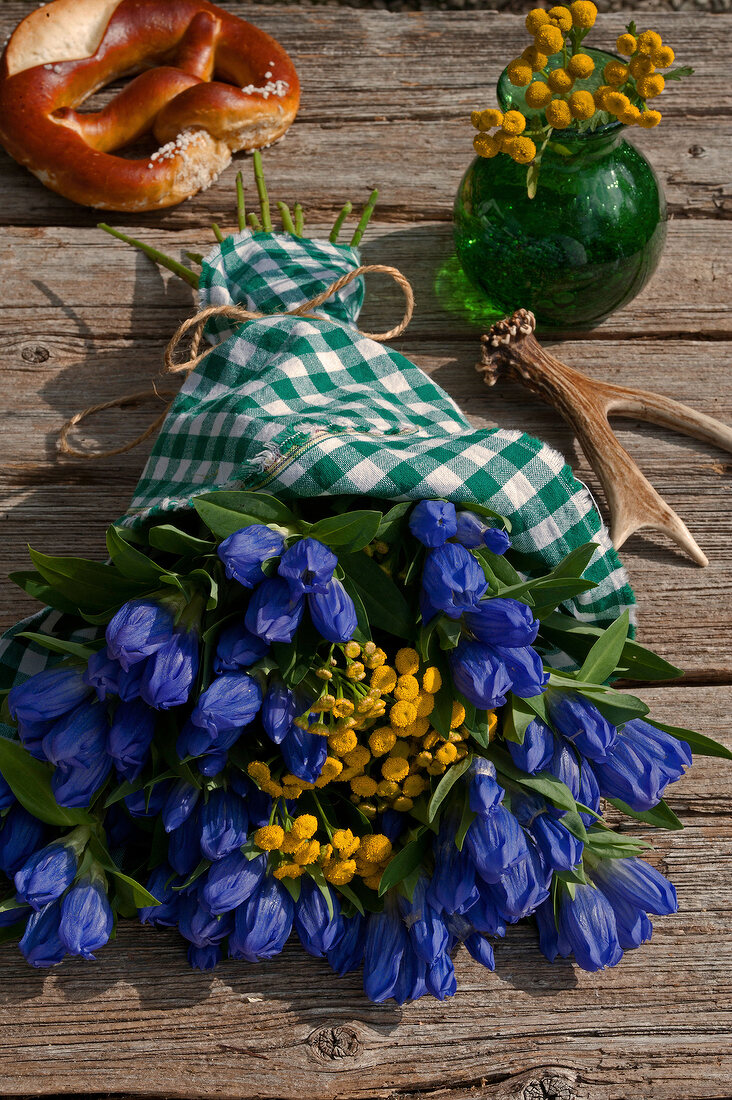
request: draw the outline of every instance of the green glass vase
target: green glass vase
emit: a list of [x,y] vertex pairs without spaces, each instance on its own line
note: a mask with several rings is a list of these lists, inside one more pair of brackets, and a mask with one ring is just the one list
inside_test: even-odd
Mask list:
[[[502,153],[490,159],[476,157],[459,185],[454,208],[456,250],[465,274],[487,295],[486,312],[507,314],[520,307],[532,309],[540,326],[552,329],[591,328],[638,295],[657,267],[666,237],[666,203],[658,178],[645,156],[622,136],[626,128],[614,118],[593,132],[578,133],[571,128],[553,132],[552,139],[561,145],[561,151],[548,146],[543,155],[535,198],[527,197],[527,169]],[[497,88],[501,110],[516,108],[528,116],[539,113],[526,108],[523,89],[511,86],[504,71]],[[601,80],[602,67],[613,55],[587,49],[597,63],[593,77],[574,86],[592,90]]]

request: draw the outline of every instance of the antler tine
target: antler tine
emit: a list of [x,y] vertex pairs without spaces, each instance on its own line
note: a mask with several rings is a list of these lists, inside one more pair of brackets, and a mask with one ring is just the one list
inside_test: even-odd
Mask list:
[[717,420],[661,395],[595,381],[552,356],[535,340],[535,318],[529,310],[518,310],[510,317],[496,323],[482,339],[481,361],[476,365],[488,385],[493,385],[503,373],[515,378],[558,410],[573,428],[588,459],[603,484],[611,515],[611,538],[617,549],[638,529],[651,528],[664,532],[701,566],[707,566],[708,560],[681,519],[656,491],[615,436],[608,419],[610,414],[630,415],[677,430],[732,452],[732,430]]

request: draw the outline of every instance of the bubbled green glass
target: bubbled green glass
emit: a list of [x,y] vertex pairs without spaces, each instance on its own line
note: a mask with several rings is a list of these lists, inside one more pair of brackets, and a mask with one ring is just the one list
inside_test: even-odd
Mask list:
[[[625,127],[614,118],[592,132],[578,133],[571,127],[551,134],[562,149],[545,148],[535,198],[527,195],[527,169],[503,154],[487,159],[477,157],[465,173],[457,193],[454,210],[456,251],[466,275],[487,295],[486,312],[509,313],[520,307],[532,309],[540,326],[552,329],[591,328],[636,296],[656,269],[666,235],[666,204],[658,178],[645,156],[624,137]],[[511,86],[504,71],[497,88],[501,110],[515,108],[530,117],[541,113],[525,108],[524,89]],[[575,88],[591,90],[601,82],[602,67],[613,55],[587,49],[597,64],[592,78],[575,83]]]

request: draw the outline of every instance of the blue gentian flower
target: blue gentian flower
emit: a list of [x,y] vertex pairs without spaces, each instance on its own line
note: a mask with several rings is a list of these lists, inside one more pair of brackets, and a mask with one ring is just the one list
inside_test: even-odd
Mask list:
[[427,556],[422,576],[422,585],[431,605],[453,619],[458,619],[464,613],[474,608],[488,588],[484,572],[475,557],[459,544],[448,543],[431,551]]
[[486,882],[497,882],[505,871],[527,855],[527,843],[522,829],[515,816],[502,805],[498,805],[488,817],[475,817],[466,834],[465,844],[479,874]]
[[199,662],[199,641],[197,632],[179,628],[165,644],[156,650],[146,663],[140,687],[141,696],[152,708],[165,710],[182,705],[186,703],[197,675]]
[[269,644],[253,634],[242,624],[236,623],[224,629],[219,637],[214,662],[214,670],[216,674],[228,671],[248,668],[268,654]]
[[198,768],[202,776],[210,777],[214,777],[220,774],[226,766],[228,758],[227,752],[214,752],[201,757],[197,762]]
[[268,643],[291,641],[301,622],[304,608],[304,600],[292,598],[288,584],[281,578],[275,577],[266,580],[257,586],[250,600],[245,617],[246,628],[253,634]]
[[415,887],[411,901],[403,897],[398,899],[400,913],[407,928],[412,948],[420,959],[429,965],[448,949],[449,933],[439,910],[433,907],[428,897],[429,880],[424,876],[420,876]]
[[491,944],[481,933],[473,933],[467,936],[463,942],[470,955],[478,962],[491,971],[495,970],[494,952]]
[[49,845],[35,852],[15,874],[14,881],[18,900],[28,903],[34,910],[38,911],[61,896],[74,880],[77,870],[77,857],[73,846],[58,842]]
[[325,897],[315,882],[308,876],[302,876],[300,894],[295,906],[294,922],[297,933],[304,948],[308,953],[319,958],[336,945],[344,930],[338,900],[334,892],[330,891],[333,908],[333,917],[329,916],[328,906]]
[[130,702],[140,696],[142,680],[146,667],[146,660],[132,664],[128,670],[121,670],[119,676],[117,684],[117,695],[122,702]]
[[269,684],[261,709],[261,720],[265,731],[272,742],[279,745],[292,729],[294,720],[298,715],[298,705],[294,693],[279,679],[273,679]]
[[401,957],[398,976],[392,995],[397,1004],[401,1005],[407,1002],[416,1000],[428,992],[426,981],[427,965],[414,951],[408,938],[407,943]]
[[531,645],[535,641],[540,624],[526,604],[509,598],[494,597],[480,600],[474,608],[465,614],[464,622],[468,630],[476,640],[486,645],[493,645],[514,648]]
[[267,870],[267,855],[260,855],[250,861],[238,848],[215,862],[210,868],[199,893],[200,903],[214,915],[218,916],[235,909],[250,898],[253,893],[259,889]]
[[609,750],[604,760],[596,762],[593,767],[601,792],[605,797],[621,799],[635,811],[646,811],[659,803],[668,784],[678,780],[693,760],[688,744],[638,719],[628,722],[618,733],[618,738]]
[[0,775],[0,811],[4,811],[10,808],[15,803],[15,796],[11,788],[1,773]]
[[519,744],[508,740],[506,744],[514,764],[529,774],[533,774],[546,770],[551,762],[554,751],[554,735],[550,728],[542,721],[537,718],[530,722],[525,732],[523,743]]
[[[600,811],[600,792],[593,768],[588,761],[583,759],[579,771],[579,790],[576,796],[576,801],[587,807],[598,815]],[[591,825],[595,819],[591,814],[580,812],[580,816],[586,826]]]
[[313,538],[304,538],[299,540],[285,551],[278,566],[278,573],[288,584],[292,598],[297,600],[306,595],[317,593],[325,594],[337,564],[337,557],[327,546]]
[[202,854],[209,860],[218,860],[241,847],[247,839],[248,819],[246,804],[234,791],[225,791],[218,789],[211,792],[207,801],[200,810],[201,837],[200,841]]
[[456,530],[454,536],[456,542],[469,549],[474,549],[485,545],[484,536],[489,527],[479,516],[472,512],[461,511],[456,514]]
[[[490,894],[500,919],[509,923],[513,923],[531,914],[549,895],[552,878],[552,869],[545,864],[536,845],[530,837],[526,837],[527,843],[527,856],[507,869],[497,882],[486,887]],[[490,932],[485,927],[479,931]]]
[[156,817],[163,807],[169,793],[171,785],[169,781],[162,781],[149,788],[144,787],[124,797],[124,804],[132,817]]
[[437,999],[441,1001],[448,997],[455,996],[457,985],[453,962],[447,953],[440,955],[430,964],[426,966],[425,982],[427,990]]
[[222,954],[221,947],[217,944],[211,944],[200,947],[190,943],[188,950],[187,956],[189,964],[191,968],[203,971],[213,971],[221,960]]
[[95,653],[89,658],[86,670],[83,674],[84,683],[93,688],[96,692],[99,701],[105,701],[109,695],[117,694],[120,675],[123,671],[122,667],[116,658],[111,657],[106,648]]
[[468,774],[470,808],[474,813],[484,816],[488,816],[503,799],[505,791],[497,782],[495,765],[490,761],[482,757],[475,757]]
[[409,527],[412,534],[424,545],[431,548],[441,547],[458,533],[458,520],[454,504],[446,501],[430,500],[421,500],[415,506],[410,513]]
[[79,671],[74,668],[60,666],[45,670],[30,677],[21,684],[13,687],[8,696],[9,709],[12,717],[27,723],[37,723],[57,718],[78,706],[89,695],[89,689]]
[[46,762],[46,757],[43,748],[43,739],[53,726],[54,720],[39,722],[30,722],[19,717],[17,720],[18,724],[18,733],[19,739],[25,750],[36,759]]
[[342,976],[360,967],[363,961],[364,953],[366,923],[364,917],[359,913],[355,913],[351,918],[343,918],[343,933],[335,945],[326,952],[327,959],[334,972]]
[[271,875],[265,875],[258,887],[236,911],[234,919],[234,930],[229,939],[228,951],[231,957],[253,962],[274,957],[281,952],[292,930],[294,914],[294,903],[287,889]]
[[59,925],[61,913],[59,904],[56,900],[37,912],[33,912],[28,919],[25,930],[19,944],[20,950],[28,963],[37,968],[45,968],[61,963],[66,953],[66,947],[59,936]]
[[465,846],[459,851],[455,843],[455,834],[459,821],[445,814],[438,836],[433,845],[435,866],[428,892],[431,903],[438,909],[442,908],[447,912],[454,912],[473,903],[478,897],[475,876],[475,867]]
[[537,925],[540,949],[549,962],[553,962],[557,956],[566,957],[571,953],[572,948],[564,936],[557,928],[555,918],[553,901],[548,899],[538,906],[534,914]]
[[119,776],[132,782],[139,777],[148,759],[156,724],[156,713],[139,698],[128,702],[120,702],[115,711],[109,732],[107,744],[107,750],[114,763]]
[[388,900],[382,913],[369,913],[367,918],[363,965],[364,973],[364,991],[371,1002],[380,1003],[392,996],[397,986],[402,958],[405,952],[409,948],[407,932],[396,908]]
[[[459,913],[451,913],[448,920],[451,929],[458,922],[482,934],[496,936],[504,936],[506,928],[505,919],[499,912],[497,902],[494,894],[495,886],[486,883],[481,879],[477,879],[476,899],[460,909]],[[521,866],[521,862],[515,866]]]
[[495,645],[490,647],[506,669],[511,682],[511,690],[514,695],[523,698],[531,698],[544,692],[549,679],[549,673],[544,671],[542,660],[538,653],[529,646],[517,648],[511,648]]
[[227,913],[220,917],[212,916],[205,907],[200,904],[198,889],[194,886],[184,893],[180,902],[179,921],[178,928],[183,937],[195,946],[201,948],[220,943],[232,932],[234,922],[233,913]]
[[497,555],[503,555],[511,547],[512,543],[510,538],[506,531],[500,528],[488,528],[484,535],[484,541],[488,550]]
[[578,751],[593,761],[604,761],[618,734],[616,728],[609,723],[593,703],[576,692],[551,690],[547,694],[547,707],[550,719],[556,730],[566,739],[574,744]]
[[228,780],[231,787],[245,802],[249,816],[250,828],[258,828],[269,824],[272,807],[272,798],[257,787],[246,776],[236,769],[231,769]]
[[325,640],[332,643],[342,643],[350,640],[358,625],[355,606],[340,580],[332,579],[324,592],[314,592],[307,597],[308,605],[313,623],[319,635]]
[[315,783],[320,775],[327,756],[327,738],[293,726],[289,733],[281,743],[280,748],[283,759],[289,772],[306,782]]
[[45,825],[26,811],[22,806],[14,804],[4,818],[0,832],[0,868],[11,880],[36,850],[42,846],[46,833]]
[[224,565],[227,578],[236,580],[245,587],[251,589],[261,582],[264,577],[262,566],[265,561],[280,555],[284,544],[284,536],[264,525],[253,524],[236,532],[223,540],[219,546],[217,553]]
[[142,924],[150,924],[160,927],[176,927],[179,913],[180,891],[174,889],[175,881],[175,874],[173,870],[167,863],[163,863],[153,870],[146,884],[148,891],[157,899],[160,904],[156,906],[152,905],[138,908],[139,917]]
[[172,611],[154,599],[137,599],[125,603],[109,622],[105,632],[108,656],[118,660],[123,669],[127,670],[132,665],[155,653],[169,641],[173,632],[174,618]]
[[169,833],[181,826],[193,812],[198,802],[201,793],[199,788],[185,780],[181,779],[173,785],[166,799],[161,815],[165,832]]
[[546,864],[554,870],[561,871],[569,871],[574,869],[582,858],[584,843],[570,832],[562,822],[563,812],[555,809],[539,795],[522,795],[512,799],[512,811],[522,825],[532,836]]
[[169,833],[167,854],[169,863],[179,875],[185,876],[191,873],[197,866],[201,859],[201,847],[200,843],[201,829],[198,810],[196,810],[184,820],[182,824]]
[[59,938],[71,955],[80,955],[89,961],[95,959],[94,952],[102,947],[108,942],[114,923],[110,904],[102,882],[89,876],[85,876],[68,891],[61,901],[61,917],[59,927]]
[[563,891],[559,906],[558,925],[560,935],[571,949],[579,966],[586,971],[595,971],[616,965],[622,957],[623,952],[618,940],[616,923],[611,904],[602,892],[590,885],[576,884],[574,901],[567,891]]
[[616,898],[622,898],[630,904],[637,906],[649,913],[660,915],[668,915],[679,910],[675,888],[668,879],[645,861],[637,858],[622,858],[601,861],[592,868],[592,878],[614,904]]
[[55,722],[43,740],[43,748],[47,759],[55,765],[62,764],[69,766],[88,767],[106,752],[108,731],[107,716],[107,708],[100,702],[95,701],[88,703],[82,703],[69,713]]
[[212,736],[211,745],[216,744],[218,735],[225,731],[242,729],[251,723],[259,711],[262,704],[262,692],[257,680],[245,673],[226,673],[216,678],[200,696],[191,715],[191,721],[196,725],[208,731]]
[[488,647],[476,642],[470,642],[462,639],[456,648],[449,651],[449,662],[455,687],[470,703],[483,710],[494,709],[505,704],[507,695],[511,688],[511,679],[505,665],[493,651]]
[[55,769],[51,783],[54,796],[58,805],[68,808],[89,807],[93,797],[103,784],[112,768],[112,761],[105,752],[86,764],[71,764],[61,763]]

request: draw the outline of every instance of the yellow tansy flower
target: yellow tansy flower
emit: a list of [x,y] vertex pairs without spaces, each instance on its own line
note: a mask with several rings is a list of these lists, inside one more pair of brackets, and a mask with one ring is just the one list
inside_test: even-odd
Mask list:
[[650,109],[640,113],[638,124],[643,128],[652,128],[659,124],[662,117],[660,112],[656,110]]
[[548,85],[542,81],[535,81],[526,88],[525,98],[527,106],[534,109],[542,109],[549,103],[552,97],[552,92]]
[[636,86],[639,94],[645,99],[653,98],[661,93],[665,86],[665,79],[661,74],[656,73],[639,79]]
[[535,35],[541,27],[550,23],[550,16],[543,8],[533,8],[527,15],[525,19],[525,25],[529,34]]
[[514,110],[510,110],[504,114],[502,126],[503,132],[512,136],[518,136],[523,133],[526,125],[526,118],[518,111]]
[[273,873],[275,878],[281,880],[285,878],[299,878],[303,873],[304,867],[292,862],[282,863]]
[[629,68],[621,62],[613,60],[605,65],[603,72],[604,79],[608,85],[619,86],[623,84],[628,78],[629,72]]
[[594,72],[594,62],[591,56],[588,54],[580,52],[569,58],[566,67],[569,74],[576,79],[586,79]]
[[395,666],[400,676],[409,675],[413,675],[419,670],[419,656],[414,648],[405,647],[398,650],[395,659]]
[[637,36],[637,50],[642,54],[650,55],[662,47],[662,38],[657,32],[650,30],[646,30]]
[[317,833],[318,824],[317,818],[311,814],[300,814],[293,822],[290,831],[291,835],[295,836],[300,840],[309,840]]
[[570,9],[574,26],[583,29],[588,29],[593,26],[596,20],[598,12],[596,5],[589,0],[575,0],[570,5]]
[[419,694],[419,683],[416,677],[410,673],[400,675],[393,693],[396,700],[405,700],[415,702]]
[[336,886],[346,885],[351,881],[356,873],[356,864],[354,860],[348,859],[331,861],[324,869],[324,876],[327,881]]
[[531,66],[533,73],[542,71],[546,66],[548,62],[548,58],[546,54],[542,53],[534,44],[523,49],[521,57]]
[[573,118],[580,120],[585,120],[591,118],[595,112],[595,103],[592,94],[587,91],[576,91],[569,96],[568,103]]
[[403,783],[402,788],[404,795],[411,798],[415,798],[424,792],[427,786],[426,780],[422,776],[414,774],[407,777]]
[[626,95],[616,91],[612,91],[605,96],[605,102],[606,108],[611,114],[620,115],[625,112],[630,105],[630,101]]
[[568,8],[564,6],[555,6],[549,9],[548,13],[550,20],[557,25],[562,32],[567,33],[571,30],[573,23],[572,15]]
[[333,832],[332,842],[340,857],[346,859],[351,857],[357,850],[360,844],[360,838],[354,835],[350,829],[338,829]]
[[651,61],[659,68],[666,68],[673,64],[675,57],[673,49],[667,46],[662,46],[651,54]]
[[388,726],[383,726],[374,730],[371,734],[368,741],[369,747],[374,757],[379,757],[387,754],[394,746],[396,742],[396,735],[393,729]]
[[562,93],[569,91],[573,86],[574,81],[571,75],[563,68],[558,68],[551,71],[547,78],[547,84],[552,91]]
[[624,56],[630,57],[635,53],[637,46],[636,38],[631,33],[624,33],[617,38],[616,43],[617,52]]
[[465,720],[465,708],[459,701],[455,700],[453,702],[450,724],[451,729],[461,726]]
[[268,825],[257,829],[254,834],[254,840],[256,845],[264,851],[272,851],[279,850],[282,846],[285,836],[284,829],[278,825]]
[[376,792],[377,784],[375,780],[368,776],[359,776],[351,780],[350,785],[352,792],[360,797],[367,798],[373,797]]
[[361,840],[359,855],[363,860],[378,864],[383,863],[389,859],[392,853],[392,844],[388,837],[382,834],[376,833],[364,836]]
[[[564,36],[561,30],[556,26],[551,23],[540,28],[535,37],[535,45],[538,50],[550,56],[562,50],[564,43]],[[528,79],[523,83],[529,83]],[[518,83],[512,80],[511,83]]]
[[371,754],[368,748],[362,745],[358,745],[344,756],[344,761],[349,767],[353,767],[361,769],[364,768],[371,758]]
[[436,667],[430,666],[424,672],[422,680],[422,686],[424,691],[430,694],[436,694],[440,689],[442,685],[442,678],[440,672]]
[[[393,690],[397,682],[397,673],[393,668],[387,665],[383,665],[373,671],[370,682],[372,688],[376,689],[385,694],[387,694]],[[482,135],[477,135],[476,140]]]
[[402,758],[390,756],[384,762],[381,769],[384,779],[399,782],[407,777],[409,773],[409,766],[406,760]]
[[[522,58],[512,60],[506,70],[509,81],[515,86],[527,86],[531,81],[533,73],[531,65],[527,61]],[[561,35],[557,28],[550,25],[544,29],[554,31],[557,35]],[[537,40],[537,47],[540,47]],[[544,33],[543,29],[540,33]]]
[[417,720],[417,710],[414,703],[407,701],[399,701],[390,708],[389,717],[392,726],[397,727],[407,727]]
[[566,128],[571,124],[572,118],[570,109],[568,103],[560,99],[554,99],[546,108],[546,117],[547,121],[553,128],[560,129]]

